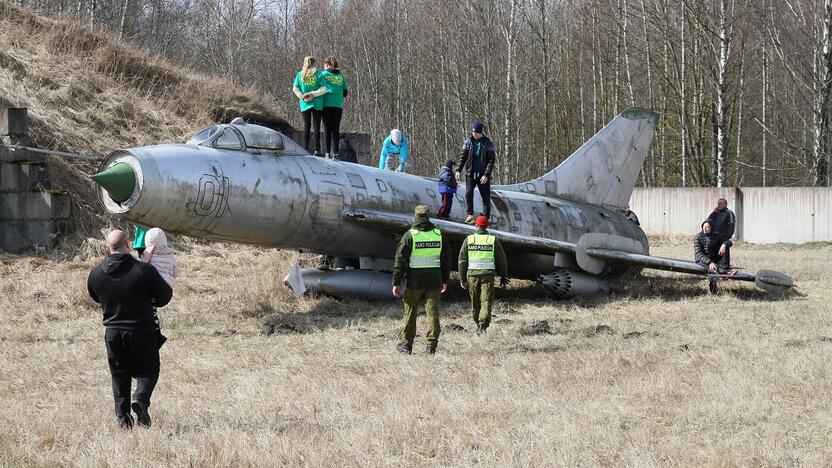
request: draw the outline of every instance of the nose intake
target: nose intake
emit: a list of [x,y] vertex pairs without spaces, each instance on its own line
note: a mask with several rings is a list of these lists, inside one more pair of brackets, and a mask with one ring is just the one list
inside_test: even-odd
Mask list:
[[133,168],[128,163],[117,163],[109,168],[90,177],[100,186],[106,190],[112,200],[118,203],[126,202],[134,192],[136,183],[136,176]]

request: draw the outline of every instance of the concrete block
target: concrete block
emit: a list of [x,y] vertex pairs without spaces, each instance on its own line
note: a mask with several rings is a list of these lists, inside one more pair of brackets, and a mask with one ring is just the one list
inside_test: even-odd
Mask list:
[[2,108],[0,111],[0,135],[15,135],[20,136],[28,134],[28,113],[26,108]]
[[66,232],[67,225],[66,221],[60,220],[37,220],[35,221],[14,221],[10,222],[6,221],[0,222],[0,250],[12,253],[19,253],[32,250],[39,248],[49,248],[55,245],[56,241]]
[[8,163],[0,162],[0,192],[30,192],[35,191],[41,188],[48,188],[48,181],[46,165],[42,163],[21,162],[17,163]]
[[63,192],[47,191],[40,192],[0,193],[0,220],[9,221],[67,219],[71,211],[71,205],[69,195]]

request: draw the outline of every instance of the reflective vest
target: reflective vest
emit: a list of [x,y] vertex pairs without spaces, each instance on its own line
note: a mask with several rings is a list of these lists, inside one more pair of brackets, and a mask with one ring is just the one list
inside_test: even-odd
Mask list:
[[431,268],[440,268],[441,264],[442,236],[441,233],[437,228],[430,231],[422,231],[415,229],[410,230],[413,242],[410,259],[409,267],[414,269]]
[[468,235],[467,242],[468,264],[470,270],[496,270],[494,245],[496,240],[495,236],[488,234],[475,234]]

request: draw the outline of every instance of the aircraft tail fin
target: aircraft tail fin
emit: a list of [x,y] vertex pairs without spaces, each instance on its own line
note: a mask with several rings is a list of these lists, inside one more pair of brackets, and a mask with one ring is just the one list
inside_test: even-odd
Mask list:
[[630,108],[621,113],[553,170],[539,178],[528,182],[506,186],[501,188],[563,198],[621,209],[627,206],[656,129],[659,117],[657,113],[642,108]]

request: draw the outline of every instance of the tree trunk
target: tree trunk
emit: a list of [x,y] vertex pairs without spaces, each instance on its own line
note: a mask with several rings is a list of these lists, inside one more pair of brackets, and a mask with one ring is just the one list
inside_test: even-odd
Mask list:
[[[643,35],[645,46],[646,60],[646,74],[648,89],[648,102],[651,110],[655,110],[654,94],[651,65],[651,43],[648,32],[648,21],[646,11],[645,0],[641,0]],[[656,186],[656,174],[655,145],[651,145],[649,152],[649,159],[651,184]]]
[[762,136],[762,161],[761,165],[762,173],[762,186],[767,187],[767,170],[766,166],[767,162],[767,144],[768,124],[767,115],[768,105],[767,101],[769,72],[768,65],[768,54],[767,47],[763,44],[762,59],[762,125],[763,129]]
[[[504,32],[504,36],[506,41],[506,62],[504,127],[503,156],[504,164],[508,166],[511,156],[512,145],[511,141],[514,121],[513,116],[514,109],[513,82],[513,77],[515,41],[515,21],[517,0],[511,0],[510,6],[508,23]],[[508,175],[508,169],[502,173]],[[506,183],[505,179],[501,182]]]
[[829,186],[828,167],[829,127],[829,113],[830,93],[832,93],[832,0],[824,0],[824,7],[822,50],[820,59],[819,82],[814,100],[813,119],[814,129],[813,154],[811,181],[813,186]]
[[730,42],[731,38],[728,30],[727,21],[726,0],[720,0],[719,11],[719,42],[720,48],[719,53],[718,72],[716,118],[715,120],[717,129],[716,168],[717,173],[716,182],[717,187],[724,187],[726,180],[725,160],[727,148],[727,131],[726,127],[727,99],[727,82],[726,73],[727,65],[730,53]]
[[124,0],[122,6],[122,13],[120,22],[119,33],[119,39],[120,41],[124,39],[126,20],[128,14],[129,6],[129,0]]
[[628,38],[627,34],[628,30],[628,7],[627,0],[622,0],[622,36],[625,70],[631,107],[635,107],[635,102],[633,86],[631,77],[631,73],[629,55]]

